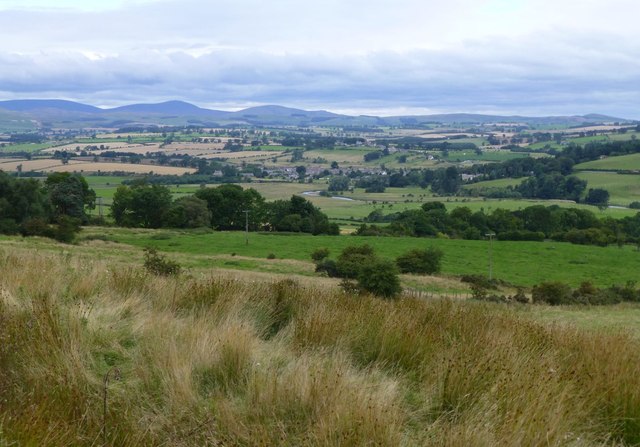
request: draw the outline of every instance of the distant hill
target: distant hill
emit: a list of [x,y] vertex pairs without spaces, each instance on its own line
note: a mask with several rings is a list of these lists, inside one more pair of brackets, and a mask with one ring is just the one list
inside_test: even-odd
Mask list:
[[181,101],[168,101],[155,104],[136,104],[118,107],[110,109],[100,109],[103,114],[116,113],[139,114],[157,114],[166,115],[189,116],[223,116],[229,113],[225,112],[201,108],[189,103]]
[[170,101],[153,104],[134,104],[108,109],[104,109],[76,102],[63,100],[44,100],[30,99],[22,100],[0,101],[0,130],[7,130],[24,127],[57,128],[114,128],[139,125],[156,125],[179,126],[192,125],[210,127],[229,125],[300,126],[415,126],[437,123],[448,125],[464,125],[502,123],[517,123],[525,125],[560,125],[575,126],[587,123],[629,122],[629,120],[602,115],[534,117],[489,115],[464,113],[408,116],[392,116],[388,117],[343,115],[321,110],[310,111],[276,105],[257,106],[234,112],[205,109],[183,101]]
[[0,108],[7,110],[22,112],[32,112],[47,109],[53,109],[68,112],[91,113],[101,113],[103,110],[97,107],[92,106],[76,102],[64,100],[46,100],[31,99],[27,100],[18,100],[0,101]]

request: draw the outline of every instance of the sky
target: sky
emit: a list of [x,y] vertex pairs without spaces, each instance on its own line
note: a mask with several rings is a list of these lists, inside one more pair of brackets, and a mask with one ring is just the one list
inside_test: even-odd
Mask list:
[[341,113],[387,115],[463,112],[529,115],[533,116],[599,113],[640,120],[640,29],[637,25],[640,3],[627,0],[411,0],[0,0],[0,99],[54,98],[74,100],[103,107],[181,99],[205,107],[230,111],[261,104],[277,104],[311,110],[322,109]]

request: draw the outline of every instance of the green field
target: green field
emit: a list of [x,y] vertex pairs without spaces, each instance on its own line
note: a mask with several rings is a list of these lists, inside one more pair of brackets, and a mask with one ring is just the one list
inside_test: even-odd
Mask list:
[[[414,248],[434,246],[444,251],[443,271],[444,275],[479,274],[488,274],[489,242],[424,238],[286,235],[259,233],[249,233],[249,244],[245,246],[245,234],[241,232],[200,232],[157,230],[141,230],[106,228],[88,228],[84,235],[97,234],[104,235],[115,241],[140,247],[153,246],[162,251],[188,255],[184,259],[188,265],[203,267],[212,261],[207,256],[230,255],[259,259],[268,264],[266,257],[272,253],[279,259],[289,259],[310,262],[309,254],[317,248],[328,247],[334,258],[345,246],[366,243],[372,245],[383,258],[394,258]],[[558,280],[577,286],[583,281],[592,281],[598,285],[605,286],[637,279],[637,273],[640,269],[640,252],[630,245],[623,248],[584,246],[553,242],[527,242],[493,241],[493,275],[516,285],[530,286],[543,281]],[[227,268],[255,269],[256,265],[244,265],[239,259],[238,266],[231,265]]]
[[525,178],[517,178],[519,179],[510,178],[502,179],[492,180],[480,182],[464,185],[463,189],[476,192],[487,189],[498,188],[504,188],[510,186],[516,186],[520,184]]
[[0,148],[0,153],[28,152],[31,153],[38,152],[38,151],[52,147],[58,144],[54,142],[49,142],[47,143],[32,143],[16,144],[8,145]]
[[582,145],[592,142],[624,141],[628,141],[632,139],[640,137],[640,133],[636,132],[627,132],[622,134],[616,133],[611,133],[604,135],[590,136],[570,138],[566,142]]
[[579,172],[576,176],[588,182],[588,188],[602,188],[610,192],[610,198],[609,202],[613,205],[626,206],[635,201],[640,201],[640,175],[622,174],[618,174],[614,172]]
[[609,157],[598,160],[582,163],[574,166],[574,169],[579,170],[604,170],[608,171],[627,170],[640,170],[640,153],[628,155]]
[[443,160],[450,162],[477,161],[494,162],[499,162],[519,158],[525,158],[529,156],[529,154],[525,152],[514,152],[503,150],[484,150],[481,154],[477,154],[475,151],[471,150],[457,151],[453,150],[448,152],[448,156],[443,158],[441,152],[433,152],[436,154]]

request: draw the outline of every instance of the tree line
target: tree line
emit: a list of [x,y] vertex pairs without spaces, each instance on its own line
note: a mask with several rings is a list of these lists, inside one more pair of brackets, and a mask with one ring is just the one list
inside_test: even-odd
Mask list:
[[339,234],[339,228],[337,224],[329,222],[329,218],[310,202],[300,196],[293,196],[288,200],[278,200],[271,202],[266,202],[263,196],[253,188],[244,189],[238,185],[230,184],[202,188],[192,195],[188,195],[174,200],[167,186],[146,183],[143,179],[128,185],[120,185],[114,195],[111,212],[117,225],[128,227],[159,228],[163,227],[182,228],[210,227],[214,229],[228,231],[249,229],[255,231],[301,232],[315,234]]
[[[483,209],[475,212],[463,206],[448,212],[442,202],[427,202],[419,209],[406,211],[385,215],[379,210],[372,212],[367,219],[369,223],[361,225],[356,232],[357,235],[432,237],[439,236],[471,240],[481,239],[488,233],[494,233],[499,240],[516,240],[539,241],[550,239],[578,244],[604,246],[615,243],[640,243],[640,212],[634,216],[618,219],[610,218],[598,219],[592,211],[573,208],[562,208],[556,205],[548,206],[537,205],[514,211],[498,208],[487,214]],[[381,222],[389,225],[380,226]]]
[[50,174],[44,182],[33,179],[19,179],[0,171],[0,234],[22,234],[26,236],[33,235],[51,237],[66,242],[71,241],[81,225],[88,223],[89,217],[85,210],[95,208],[95,193],[82,176],[68,173],[58,173]]

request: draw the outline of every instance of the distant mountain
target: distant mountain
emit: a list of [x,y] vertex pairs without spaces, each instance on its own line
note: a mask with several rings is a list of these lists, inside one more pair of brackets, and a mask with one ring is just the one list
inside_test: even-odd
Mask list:
[[533,126],[546,125],[557,125],[578,126],[586,123],[629,122],[629,120],[601,115],[534,117],[489,115],[464,113],[410,116],[394,116],[388,117],[343,115],[321,110],[309,111],[275,105],[257,106],[234,112],[205,109],[183,101],[170,101],[154,104],[135,104],[105,109],[71,101],[59,100],[13,100],[0,102],[0,130],[26,127],[55,128],[115,128],[144,125],[157,125],[178,126],[193,125],[211,127],[228,125],[287,126],[341,126],[345,127],[380,126],[417,126],[438,123],[446,125],[465,125],[503,123],[516,123]]
[[101,109],[101,112],[106,113],[151,114],[186,116],[223,116],[229,113],[201,108],[189,103],[181,101],[168,101],[155,104],[136,104],[107,109]]
[[64,100],[44,100],[31,99],[27,100],[18,100],[0,101],[0,108],[7,110],[22,112],[32,112],[40,110],[51,109],[59,110],[67,112],[92,113],[101,113],[102,109],[92,106],[76,102]]

